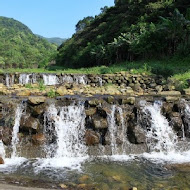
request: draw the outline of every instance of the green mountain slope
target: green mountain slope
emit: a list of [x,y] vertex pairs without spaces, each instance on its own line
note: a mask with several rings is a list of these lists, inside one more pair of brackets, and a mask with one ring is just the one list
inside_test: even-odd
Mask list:
[[64,38],[54,37],[50,38],[44,37],[40,35],[36,34],[37,36],[43,39],[45,39],[49,42],[53,44],[55,44],[59,46],[64,42],[67,40]]
[[80,67],[87,67],[101,65],[107,65],[128,60],[130,61],[142,59],[158,58],[172,56],[177,54],[181,56],[189,55],[190,49],[190,10],[189,12],[190,4],[190,0],[115,0],[115,6],[107,9],[99,15],[92,19],[92,17],[87,17],[77,23],[76,32],[73,37],[65,42],[59,47],[58,52],[57,63],[61,66],[77,68]]
[[51,44],[45,40],[42,39],[33,34],[31,30],[26,26],[20,22],[13,19],[12,18],[0,17],[0,66],[3,68],[17,67],[24,68],[31,68],[35,67],[44,66],[53,59],[53,55],[54,57],[56,53],[56,46]]

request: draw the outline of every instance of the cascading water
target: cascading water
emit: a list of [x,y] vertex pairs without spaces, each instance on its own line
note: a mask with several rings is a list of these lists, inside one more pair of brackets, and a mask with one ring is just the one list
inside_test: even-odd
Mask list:
[[153,151],[166,153],[173,152],[175,151],[176,147],[177,140],[177,136],[172,129],[167,120],[161,113],[161,102],[155,102],[154,105],[149,105],[145,106],[144,111],[146,115],[147,113],[148,117],[150,113],[150,119],[151,125],[149,129],[147,129],[147,144],[151,152]]
[[62,82],[65,83],[73,83],[73,78],[70,76],[66,76],[65,74],[62,78]]
[[45,74],[41,75],[43,76],[44,85],[54,85],[59,84],[59,80],[57,76],[54,74]]
[[6,78],[5,79],[6,85],[7,87],[11,87],[14,83],[14,75],[12,75],[6,74]]
[[[112,110],[110,114],[109,113],[107,117],[108,125],[108,129],[110,138],[110,142],[112,155],[125,155],[125,153],[126,145],[128,144],[127,135],[127,128],[124,121],[123,112],[122,108],[118,106],[114,105],[112,106]],[[118,113],[119,115],[120,125],[117,125],[116,123],[116,119],[115,114]],[[118,140],[121,142],[121,146],[119,147],[117,142]]]
[[101,88],[103,84],[103,81],[101,77],[96,78],[98,79],[99,85]]
[[77,84],[81,84],[86,85],[87,84],[87,80],[85,75],[81,75],[81,77],[79,74],[78,76],[74,76],[74,82]]
[[0,158],[1,156],[4,160],[5,156],[5,150],[2,140],[0,140]]
[[14,158],[18,156],[17,151],[17,147],[19,140],[18,135],[20,124],[21,117],[24,111],[25,105],[24,107],[24,103],[20,103],[17,107],[16,109],[15,116],[15,123],[13,127],[12,138],[12,143],[11,141],[12,149],[12,153],[11,157]]
[[188,121],[187,124],[188,122],[189,134],[190,132],[190,106],[187,102],[185,105],[185,114],[186,120]]
[[[82,139],[84,138],[85,130],[84,121],[85,123],[85,117],[84,106],[82,105],[73,105],[62,107],[57,108],[53,105],[51,105],[48,109],[47,113],[45,114],[46,122],[45,130],[47,131],[51,131],[55,129],[56,143],[56,151],[53,157],[58,158],[65,157],[69,158],[74,157],[82,157],[86,156],[86,153],[87,149]],[[47,125],[47,122],[51,124]],[[54,127],[54,129],[51,128]]]

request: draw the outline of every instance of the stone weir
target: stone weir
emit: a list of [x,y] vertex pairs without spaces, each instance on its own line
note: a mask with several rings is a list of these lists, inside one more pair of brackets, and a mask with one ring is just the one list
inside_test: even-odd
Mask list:
[[0,99],[0,136],[6,151],[6,157],[17,157],[22,156],[27,158],[46,157],[60,157],[64,156],[71,157],[75,157],[89,155],[101,156],[102,155],[115,155],[138,154],[145,152],[150,152],[157,151],[167,153],[171,151],[183,151],[189,149],[188,143],[190,136],[190,100],[185,100],[180,98],[174,101],[170,102],[163,98],[150,96],[144,97],[104,96],[87,97],[72,96],[58,97],[54,99],[43,97],[15,98],[9,98],[2,96]]
[[17,73],[13,74],[0,74],[0,94],[2,95],[31,96],[38,96],[42,95],[51,97],[67,95],[79,95],[92,96],[96,94],[100,94],[103,95],[107,94],[114,95],[133,95],[147,95],[170,96],[168,99],[172,96],[180,96],[182,92],[186,95],[190,95],[190,88],[183,91],[180,81],[175,81],[171,79],[165,79],[161,76],[150,75],[142,74],[138,75],[127,72],[120,72],[118,73],[112,74],[94,75],[90,74],[86,75],[72,74],[33,74],[35,73],[27,74],[21,74]]

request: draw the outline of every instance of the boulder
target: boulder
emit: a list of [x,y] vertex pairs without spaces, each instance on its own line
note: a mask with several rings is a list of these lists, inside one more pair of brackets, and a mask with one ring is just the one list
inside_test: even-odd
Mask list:
[[4,164],[4,161],[2,157],[0,157],[0,165]]
[[185,95],[186,95],[190,96],[190,88],[186,89],[183,90]]
[[44,135],[45,134],[36,134],[32,136],[32,140],[33,144],[38,145],[43,145],[45,143],[46,139]]
[[36,130],[39,129],[40,124],[38,119],[35,118],[29,115],[24,115],[21,117],[20,126],[20,127],[26,130],[32,129]]
[[89,146],[99,144],[100,140],[100,134],[92,130],[87,130],[85,134],[85,140],[87,145]]
[[85,110],[85,112],[86,116],[91,116],[95,114],[97,110],[96,107],[91,107]]
[[33,97],[29,97],[28,100],[29,103],[34,105],[38,105],[45,102],[46,98],[47,97],[40,96],[37,96]]
[[25,90],[27,89],[20,91],[17,93],[17,96],[30,96],[31,95],[31,91],[29,90]]
[[123,98],[121,103],[123,104],[127,104],[134,105],[135,101],[135,97],[126,97],[128,98]]
[[103,129],[108,128],[108,123],[106,118],[101,117],[97,115],[96,115],[92,117],[92,121],[94,125],[95,128],[98,129]]
[[60,86],[56,91],[60,96],[64,96],[64,95],[68,94],[68,90],[63,86]]
[[163,91],[159,93],[161,94],[159,95],[164,96],[181,96],[181,92],[177,91]]

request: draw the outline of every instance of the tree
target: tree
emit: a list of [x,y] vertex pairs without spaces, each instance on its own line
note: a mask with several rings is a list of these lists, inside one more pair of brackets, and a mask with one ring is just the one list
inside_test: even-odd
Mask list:
[[86,17],[78,22],[76,25],[76,32],[79,32],[84,30],[84,28],[85,28],[90,25],[90,24],[94,19],[95,18],[91,16],[87,16],[89,17]]

